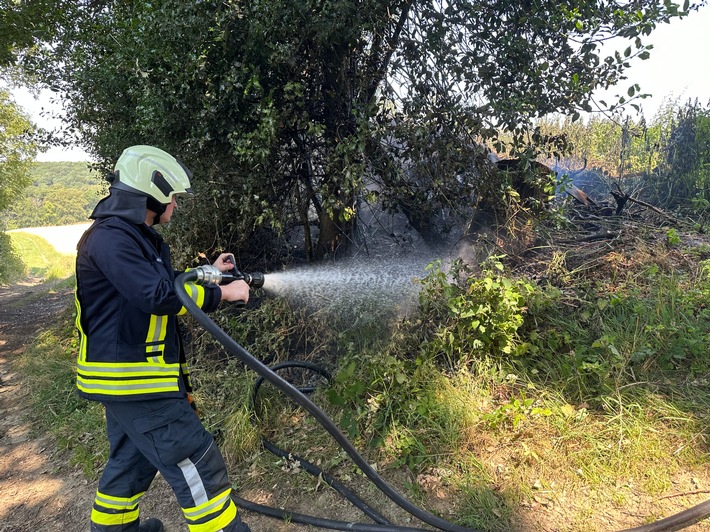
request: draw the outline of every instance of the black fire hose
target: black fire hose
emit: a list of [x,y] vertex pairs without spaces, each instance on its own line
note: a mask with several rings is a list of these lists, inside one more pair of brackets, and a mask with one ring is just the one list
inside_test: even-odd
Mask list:
[[[237,358],[260,376],[253,390],[251,400],[255,401],[258,388],[265,379],[312,415],[327,431],[376,487],[397,505],[418,519],[441,530],[453,532],[481,532],[453,524],[417,507],[401,495],[374,470],[347,439],[336,425],[320,408],[307,398],[305,394],[312,390],[298,389],[252,355],[225,332],[192,301],[184,287],[184,283],[198,281],[198,270],[191,270],[178,276],[175,282],[175,290],[184,307],[231,355]],[[418,531],[422,529],[391,525],[381,516],[334,479],[303,459],[295,457],[303,469],[316,476],[321,476],[323,480],[357,506],[379,524],[351,523],[326,519],[290,512],[258,504],[233,496],[237,506],[273,517],[323,528],[368,532],[389,532],[394,531],[409,532]],[[669,532],[684,529],[710,516],[710,500],[666,518],[621,532]],[[293,455],[278,448],[266,440],[261,440],[266,448],[278,456],[294,459]],[[303,363],[287,363],[274,369],[296,365],[303,367]],[[318,367],[312,367],[315,372],[322,372]]]
[[695,506],[663,519],[644,525],[630,529],[627,529],[619,532],[663,532],[676,531],[690,526],[710,516],[710,499]]
[[[198,281],[198,269],[193,269],[178,276],[175,282],[175,289],[178,297],[185,308],[226,350],[278,389],[297,404],[311,414],[336,441],[360,469],[373,483],[384,494],[396,504],[416,518],[441,530],[452,532],[477,532],[472,529],[453,524],[416,506],[401,495],[382,478],[367,462],[347,439],[334,422],[299,390],[252,355],[225,332],[194,303],[184,287],[185,283]],[[319,524],[299,519],[311,517],[288,512],[284,514],[281,510],[275,510],[278,514],[267,513],[267,508],[235,497],[235,502],[244,508],[279,517],[316,526],[327,527],[338,522],[316,518]],[[395,530],[404,531],[412,531],[417,529],[384,525],[365,525],[341,522],[335,529],[344,530],[361,530],[367,532],[382,532]]]
[[[298,462],[299,467],[313,476],[323,481],[365,514],[378,524],[387,525],[393,524],[331,475],[303,458],[280,448],[264,437],[262,437],[262,445],[271,453],[282,458]],[[289,368],[296,368],[305,369],[311,372],[316,373],[330,382],[331,376],[324,368],[310,362],[302,361],[287,361],[269,367],[274,372]],[[250,408],[253,413],[252,419],[256,422],[257,401],[258,393],[261,386],[266,380],[260,376],[254,383],[250,399]],[[299,391],[305,394],[314,392],[316,387],[298,387]]]

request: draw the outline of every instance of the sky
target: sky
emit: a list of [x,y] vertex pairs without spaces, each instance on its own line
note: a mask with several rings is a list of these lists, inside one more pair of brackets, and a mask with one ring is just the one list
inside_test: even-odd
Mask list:
[[[701,104],[706,105],[710,99],[710,61],[703,54],[710,54],[710,6],[705,6],[682,20],[675,19],[669,24],[662,24],[651,34],[649,41],[655,45],[649,59],[644,61],[636,60],[627,72],[628,80],[624,81],[617,87],[609,91],[609,96],[618,93],[624,94],[631,84],[639,83],[642,93],[653,93],[652,97],[639,101],[647,118],[652,118],[666,98],[678,99],[682,103],[690,99],[698,98]],[[37,100],[26,89],[15,89],[12,93],[17,104],[21,106],[34,122],[42,127],[49,129],[59,126],[59,120],[50,120],[47,116],[47,111],[60,109],[60,105],[50,102],[57,97],[48,92],[42,92]],[[40,161],[89,161],[88,155],[79,148],[67,149],[54,148],[36,157]],[[594,95],[599,99],[604,99],[605,95],[601,93]],[[618,46],[622,51],[628,44]]]
[[[703,54],[710,54],[710,6],[705,6],[681,20],[674,19],[671,23],[659,25],[648,39],[654,46],[649,59],[633,61],[627,73],[628,79],[609,91],[609,95],[624,94],[632,83],[639,83],[642,93],[651,93],[652,97],[634,102],[641,105],[647,118],[652,118],[663,102],[665,98],[678,98],[681,103],[697,98],[704,106],[710,99],[710,60]],[[596,97],[604,100],[604,95],[600,93]],[[618,47],[622,52],[628,44]]]

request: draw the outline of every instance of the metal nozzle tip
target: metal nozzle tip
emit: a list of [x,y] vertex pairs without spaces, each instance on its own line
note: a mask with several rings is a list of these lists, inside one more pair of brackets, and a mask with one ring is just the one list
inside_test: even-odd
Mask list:
[[255,272],[248,274],[247,282],[251,287],[255,288],[259,288],[263,287],[265,281],[264,274],[260,272]]

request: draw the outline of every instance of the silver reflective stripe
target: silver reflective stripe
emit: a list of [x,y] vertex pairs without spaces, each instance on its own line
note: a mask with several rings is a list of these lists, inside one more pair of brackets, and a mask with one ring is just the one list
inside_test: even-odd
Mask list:
[[133,497],[128,499],[114,498],[109,498],[109,496],[105,496],[101,493],[97,493],[95,499],[98,502],[102,503],[107,506],[116,507],[121,507],[130,508],[134,507],[138,505],[140,500],[145,492],[143,492]]
[[115,385],[92,383],[85,381],[87,380],[80,379],[80,384],[82,388],[94,390],[136,390],[159,389],[178,389],[177,383],[172,380],[158,383],[132,384],[123,384]]
[[189,458],[182,461],[177,464],[182,471],[183,475],[190,490],[196,507],[209,501],[205,487],[194,463]]
[[[167,316],[161,315],[162,316],[154,315],[151,318],[151,329],[148,333],[152,332],[152,336],[148,336],[145,343],[156,343],[164,341],[163,329],[167,320]],[[162,351],[162,345],[147,346],[147,352]]]
[[172,367],[168,366],[140,365],[128,363],[118,366],[111,366],[103,365],[99,366],[92,364],[77,363],[77,369],[88,373],[90,372],[113,373],[119,374],[124,373],[158,374],[170,373],[177,374],[177,364],[173,364]]

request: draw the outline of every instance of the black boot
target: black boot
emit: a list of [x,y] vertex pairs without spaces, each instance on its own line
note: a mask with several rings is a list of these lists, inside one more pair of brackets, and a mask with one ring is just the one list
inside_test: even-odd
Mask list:
[[139,524],[139,532],[163,532],[163,526],[162,522],[158,519],[154,518],[150,518],[145,520],[141,520]]

